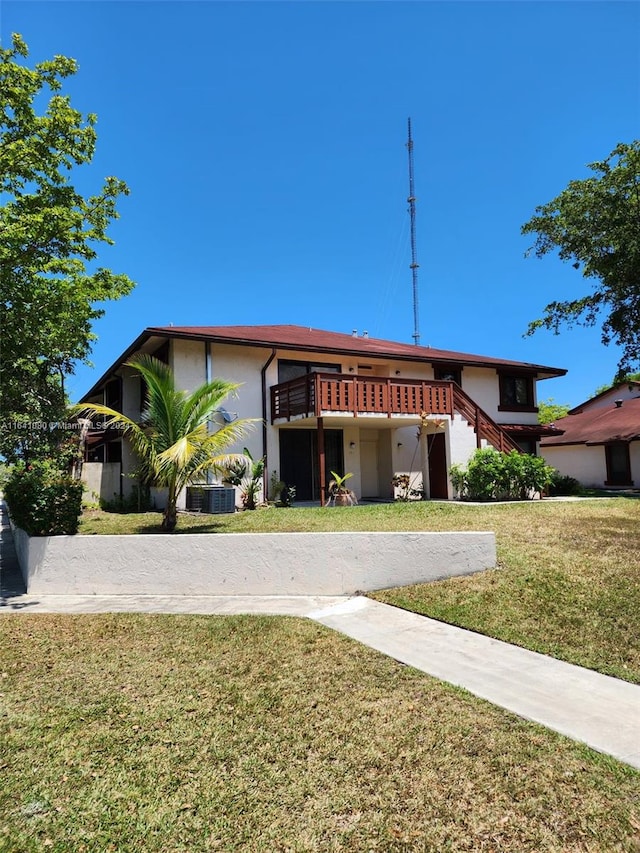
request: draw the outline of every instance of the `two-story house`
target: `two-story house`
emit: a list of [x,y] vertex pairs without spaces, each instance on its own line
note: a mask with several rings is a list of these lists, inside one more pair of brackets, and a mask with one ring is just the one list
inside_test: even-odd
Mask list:
[[[172,367],[178,387],[191,390],[214,376],[243,384],[236,399],[229,400],[221,418],[257,418],[261,420],[245,443],[254,458],[266,458],[265,493],[272,475],[296,488],[297,501],[324,501],[331,471],[354,473],[349,482],[359,499],[391,499],[394,495],[393,476],[409,473],[413,488],[422,489],[426,498],[451,499],[452,491],[448,470],[453,463],[465,464],[477,447],[492,445],[501,450],[517,449],[536,454],[541,436],[550,431],[537,423],[536,382],[567,373],[562,369],[371,338],[354,331],[351,335],[292,325],[253,326],[149,327],[137,338],[83,398],[83,402],[102,402],[134,418],[140,417],[143,389],[139,374],[125,364],[136,352],[149,352]],[[117,433],[95,431],[89,438],[88,460],[111,467],[112,481],[102,475],[101,496],[109,498],[117,481],[126,493],[135,462],[125,440]]]

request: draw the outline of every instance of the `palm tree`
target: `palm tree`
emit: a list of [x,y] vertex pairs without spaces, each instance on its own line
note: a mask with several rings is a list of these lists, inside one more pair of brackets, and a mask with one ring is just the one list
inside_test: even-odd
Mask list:
[[127,363],[141,374],[146,384],[147,395],[141,423],[137,423],[121,413],[102,405],[80,404],[73,408],[78,416],[108,418],[107,425],[120,429],[126,434],[139,460],[141,477],[150,484],[167,489],[167,503],[163,514],[162,531],[172,531],[177,523],[177,497],[184,487],[211,471],[223,469],[234,456],[224,453],[225,449],[246,435],[254,419],[244,419],[226,424],[213,434],[209,429],[209,421],[224,399],[238,389],[239,385],[217,378],[205,383],[191,393],[176,389],[173,371],[162,362],[147,354],[140,354]]

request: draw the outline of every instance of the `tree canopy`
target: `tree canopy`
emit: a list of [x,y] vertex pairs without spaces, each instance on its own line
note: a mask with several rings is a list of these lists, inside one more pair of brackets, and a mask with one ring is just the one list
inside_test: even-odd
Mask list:
[[[0,244],[0,317],[3,344],[0,361],[1,415],[0,452],[9,459],[39,452],[40,445],[47,446],[49,430],[26,430],[23,424],[58,420],[65,409],[64,378],[72,372],[74,361],[88,359],[94,337],[91,322],[105,313],[95,304],[124,296],[135,286],[128,277],[97,266],[98,246],[114,243],[107,235],[108,226],[117,218],[116,201],[129,192],[125,182],[108,176],[98,193],[84,198],[71,183],[71,173],[79,166],[92,162],[96,144],[96,115],[83,116],[71,106],[69,97],[61,94],[62,81],[78,71],[75,60],[60,55],[29,68],[19,61],[28,57],[28,49],[20,35],[14,34],[11,48],[0,48],[0,229],[3,235]],[[45,107],[40,115],[37,110],[41,103]]]
[[555,398],[551,397],[546,400],[538,401],[538,422],[541,424],[551,424],[567,415],[571,407],[567,404],[556,403]]
[[573,180],[554,200],[536,208],[535,214],[521,229],[523,234],[537,234],[535,242],[529,251],[540,257],[556,250],[563,261],[569,261],[585,278],[593,280],[593,291],[578,299],[552,302],[545,307],[543,317],[529,324],[527,335],[542,327],[558,333],[561,325],[579,324],[592,327],[603,313],[601,339],[604,344],[616,343],[623,349],[617,370],[617,378],[621,378],[640,363],[640,139],[628,144],[619,144],[605,160],[588,164],[594,175],[582,180]]

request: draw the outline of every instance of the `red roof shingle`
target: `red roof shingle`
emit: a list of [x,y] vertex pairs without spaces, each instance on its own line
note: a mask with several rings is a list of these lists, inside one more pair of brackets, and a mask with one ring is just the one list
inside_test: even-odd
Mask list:
[[256,346],[263,346],[314,351],[432,361],[482,366],[513,367],[558,376],[564,375],[566,370],[542,365],[427,347],[375,338],[359,336],[293,325],[259,325],[255,326],[228,326],[150,327],[145,331],[150,334],[172,337],[203,339]]
[[98,391],[109,376],[153,338],[172,338],[198,340],[283,350],[292,350],[353,356],[390,358],[409,361],[421,361],[450,365],[489,367],[525,372],[541,378],[546,378],[566,375],[565,369],[524,362],[495,358],[367,337],[327,331],[294,325],[240,325],[236,326],[166,326],[146,328],[82,398],[86,400]]
[[564,431],[562,435],[546,438],[542,442],[542,448],[571,444],[599,444],[614,441],[629,441],[640,438],[640,396],[625,400],[621,406],[601,406],[573,414],[569,414],[555,422],[556,429]]

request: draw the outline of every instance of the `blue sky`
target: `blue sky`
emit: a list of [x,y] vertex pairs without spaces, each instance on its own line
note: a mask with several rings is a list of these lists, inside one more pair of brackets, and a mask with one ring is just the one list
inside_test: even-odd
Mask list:
[[74,399],[84,392],[147,325],[295,323],[336,331],[367,330],[370,336],[412,342],[413,314],[408,234],[406,122],[412,116],[415,150],[420,335],[424,345],[568,368],[568,377],[544,382],[539,395],[575,405],[612,377],[619,354],[600,343],[599,329],[522,335],[548,302],[583,296],[591,285],[555,257],[524,259],[531,239],[520,235],[520,226],[572,180],[588,176],[587,163],[603,158],[619,143],[637,138],[640,113],[640,4],[621,2],[127,2],[1,0],[0,27],[4,44],[13,30],[21,33],[30,47],[30,63],[61,54],[77,58],[80,68],[64,89],[77,109],[98,114],[98,148],[93,163],[76,171],[76,184],[85,194],[97,190],[106,174],[125,179],[132,193],[119,204],[121,218],[110,231],[117,244],[101,251],[100,264],[133,277],[138,286],[130,296],[106,306],[106,315],[95,324],[94,368],[80,366],[68,386]]

